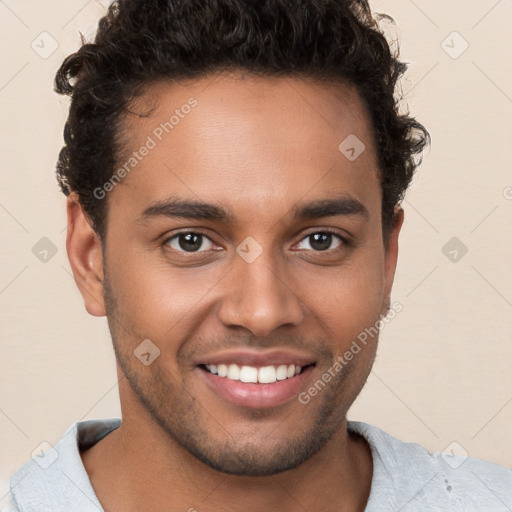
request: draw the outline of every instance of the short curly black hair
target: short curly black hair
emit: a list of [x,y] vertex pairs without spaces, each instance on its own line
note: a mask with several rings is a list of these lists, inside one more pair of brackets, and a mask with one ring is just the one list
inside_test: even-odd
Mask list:
[[382,195],[382,225],[385,240],[393,224],[395,206],[400,203],[420,161],[422,151],[429,142],[429,135],[425,128],[411,116],[399,112],[399,80],[408,66],[398,59],[398,50],[392,51],[366,0],[116,0],[109,7],[107,14],[100,19],[94,42],[89,44],[82,38],[82,47],[64,60],[55,77],[55,92],[72,96],[69,114],[64,130],[65,145],[60,152],[57,165],[57,177],[63,193],[77,192],[80,204],[103,242],[109,203],[92,193],[111,179],[123,149],[120,135],[122,120],[130,105],[150,84],[167,79],[177,80],[198,78],[207,74],[227,70],[241,70],[261,76],[299,76],[354,85],[369,111],[378,155]]

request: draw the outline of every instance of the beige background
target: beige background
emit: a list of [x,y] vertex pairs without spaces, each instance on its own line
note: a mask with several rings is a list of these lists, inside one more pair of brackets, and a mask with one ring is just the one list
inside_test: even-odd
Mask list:
[[[403,85],[411,111],[430,129],[433,142],[405,203],[406,218],[393,299],[402,303],[404,310],[383,330],[378,360],[363,392],[352,409],[349,418],[370,422],[404,440],[418,442],[432,450],[442,450],[455,441],[455,450],[512,467],[512,275],[510,271],[512,208],[512,73],[510,65],[512,54],[512,3],[508,0],[414,0],[372,2],[375,10],[391,14],[397,22],[403,58],[412,64]],[[65,202],[53,174],[69,102],[52,92],[53,76],[64,57],[79,47],[79,30],[91,36],[107,2],[76,0],[1,0],[0,9],[2,41],[0,91],[2,165],[0,207],[2,246],[0,285],[1,343],[0,374],[0,506],[11,474],[44,440],[55,445],[69,425],[81,419],[120,415],[113,353],[105,319],[89,317],[71,275],[65,251]],[[441,248],[454,236],[469,250],[457,263],[449,260]],[[45,264],[31,250],[42,237],[48,237],[58,250]],[[48,56],[53,44],[59,47]]]

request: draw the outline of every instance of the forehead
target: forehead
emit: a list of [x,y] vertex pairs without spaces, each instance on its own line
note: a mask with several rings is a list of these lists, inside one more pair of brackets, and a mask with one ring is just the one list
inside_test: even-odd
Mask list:
[[131,114],[124,119],[123,142],[125,151],[118,167],[124,166],[127,171],[120,185],[111,192],[113,202],[128,200],[132,208],[140,213],[150,204],[171,195],[192,199],[219,203],[237,215],[250,211],[253,215],[275,210],[288,209],[299,200],[345,195],[361,201],[380,204],[380,188],[371,126],[363,102],[355,89],[345,84],[323,84],[299,78],[270,78],[229,74],[210,76],[178,83],[162,82],[151,86],[130,108]]

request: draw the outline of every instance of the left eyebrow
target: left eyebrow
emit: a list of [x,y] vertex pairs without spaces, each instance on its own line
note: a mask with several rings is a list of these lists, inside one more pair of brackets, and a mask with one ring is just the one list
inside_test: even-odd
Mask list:
[[335,198],[321,199],[306,203],[300,203],[294,207],[294,220],[311,220],[334,216],[360,216],[367,220],[369,217],[369,211],[360,201],[345,195]]

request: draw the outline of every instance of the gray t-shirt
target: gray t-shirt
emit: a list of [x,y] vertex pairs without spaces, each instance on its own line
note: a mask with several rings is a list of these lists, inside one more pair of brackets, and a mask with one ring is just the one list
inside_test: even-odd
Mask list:
[[[366,512],[413,512],[459,511],[470,512],[512,512],[512,470],[486,461],[445,453],[432,454],[418,444],[402,442],[376,427],[365,423],[348,421],[348,430],[362,435],[370,445],[373,459],[373,477]],[[41,455],[37,455],[15,472],[11,478],[10,504],[5,512],[103,512],[81,460],[79,450],[92,446],[121,424],[121,419],[79,421],[73,424],[58,443]]]

